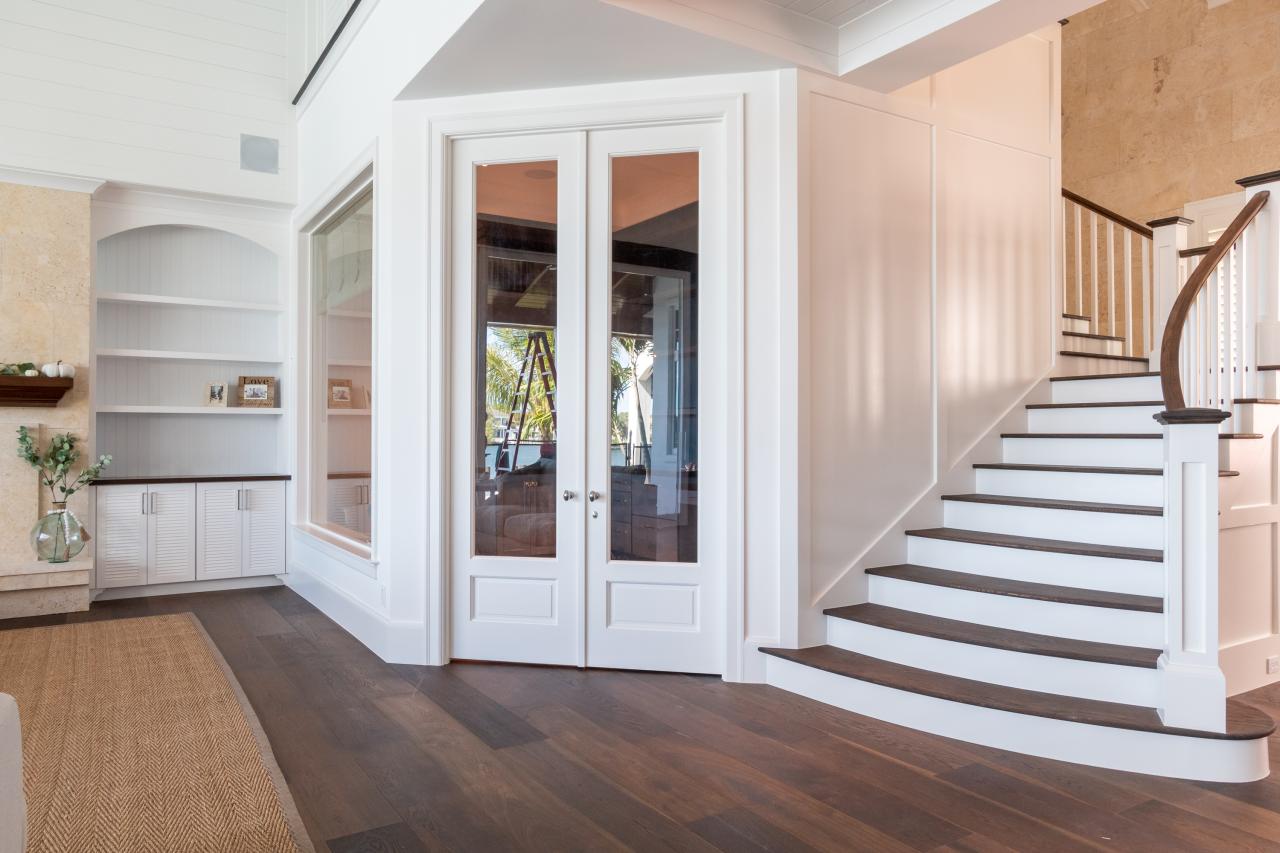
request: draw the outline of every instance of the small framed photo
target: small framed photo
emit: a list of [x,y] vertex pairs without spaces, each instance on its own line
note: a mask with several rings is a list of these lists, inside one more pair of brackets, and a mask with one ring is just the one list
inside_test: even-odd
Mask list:
[[204,405],[210,407],[226,407],[228,404],[228,383],[224,381],[214,381],[205,384]]
[[353,407],[353,388],[351,379],[328,379],[328,408],[349,409]]
[[277,381],[276,377],[243,376],[239,378],[239,405],[243,407],[263,407],[268,408],[276,406]]

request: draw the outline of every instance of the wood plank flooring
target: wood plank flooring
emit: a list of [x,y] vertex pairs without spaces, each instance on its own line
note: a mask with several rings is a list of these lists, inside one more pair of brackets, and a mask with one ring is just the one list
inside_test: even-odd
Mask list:
[[[298,596],[283,588],[98,603],[87,614],[0,622],[0,628],[189,611],[197,614],[229,662],[258,712],[311,835],[323,853],[412,853],[416,851],[911,851],[1221,851],[1280,850],[1280,774],[1246,785],[1199,784],[1080,767],[972,746],[871,720],[761,685],[730,685],[709,677],[472,664],[435,668],[387,665]],[[1280,716],[1279,684],[1241,698]],[[1280,772],[1280,739],[1272,738],[1272,765]]]

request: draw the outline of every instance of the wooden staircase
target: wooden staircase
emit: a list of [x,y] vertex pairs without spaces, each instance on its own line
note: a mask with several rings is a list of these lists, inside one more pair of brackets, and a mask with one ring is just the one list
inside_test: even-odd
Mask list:
[[[1027,431],[1001,435],[1002,459],[975,465],[975,492],[941,497],[944,526],[906,532],[907,563],[868,569],[868,602],[825,609],[826,644],[804,649],[764,649],[768,683],[860,714],[998,748],[1103,767],[1211,781],[1246,781],[1268,775],[1267,738],[1276,727],[1270,718],[1242,703],[1229,701],[1225,732],[1165,725],[1160,712],[1165,637],[1164,490],[1162,434],[1152,416],[1163,408],[1158,374],[1131,370],[1136,361],[1094,349],[1064,352],[1064,359],[1087,360],[1097,372],[1049,379],[1051,402],[1026,406]],[[1221,434],[1219,478],[1232,477],[1233,447],[1262,438],[1252,433]],[[1082,318],[1066,317],[1065,339]],[[1129,369],[1110,373],[1110,360]]]

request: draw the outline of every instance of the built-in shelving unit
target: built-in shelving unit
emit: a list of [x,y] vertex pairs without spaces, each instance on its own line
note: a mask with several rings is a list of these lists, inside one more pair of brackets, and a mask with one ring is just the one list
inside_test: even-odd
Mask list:
[[[95,271],[96,303],[94,393],[97,451],[114,455],[113,477],[154,477],[195,473],[242,476],[285,470],[288,466],[281,383],[285,372],[285,308],[281,260],[275,252],[245,237],[215,228],[183,225],[152,225],[119,232],[98,240]],[[235,406],[239,376],[269,376],[277,378],[277,406],[260,408]],[[229,406],[206,406],[207,386],[224,383]]]

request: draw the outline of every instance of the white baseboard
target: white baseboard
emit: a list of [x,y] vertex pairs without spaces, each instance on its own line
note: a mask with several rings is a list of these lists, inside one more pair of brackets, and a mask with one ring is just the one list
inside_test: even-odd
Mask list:
[[299,564],[293,564],[285,580],[288,586],[344,629],[386,662],[425,665],[427,640],[425,623],[390,620]]
[[285,584],[281,576],[259,576],[261,577],[232,578],[126,587],[119,587],[93,590],[92,600],[101,601],[195,593],[280,586]]

